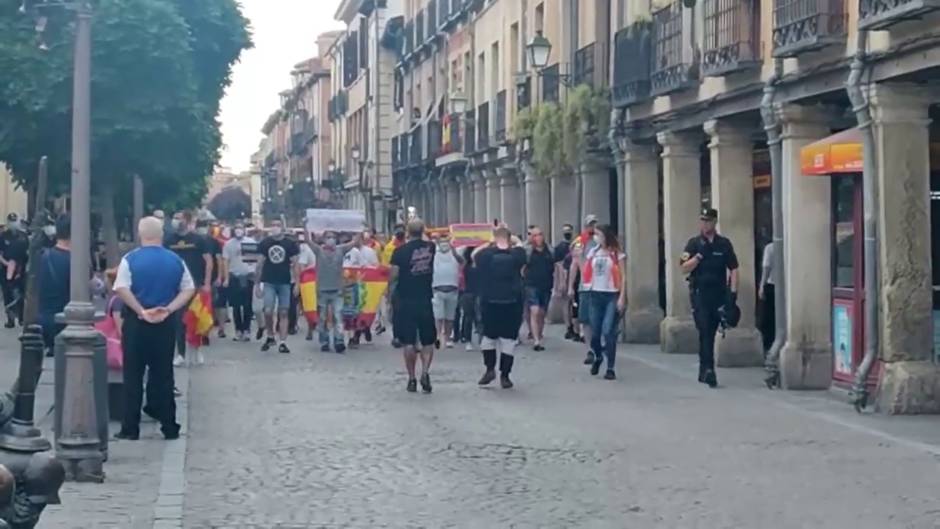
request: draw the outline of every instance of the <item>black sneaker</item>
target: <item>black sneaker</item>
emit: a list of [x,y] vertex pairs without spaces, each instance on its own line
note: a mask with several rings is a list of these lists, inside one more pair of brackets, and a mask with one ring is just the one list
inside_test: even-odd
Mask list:
[[413,378],[408,381],[406,389],[408,393],[416,393],[417,391],[417,381]]
[[121,430],[113,437],[117,440],[135,441],[139,440],[139,433],[132,433]]
[[710,369],[705,372],[704,379],[704,383],[708,385],[711,388],[717,388],[718,385],[717,378],[715,371]]
[[286,343],[282,342],[280,344],[278,348],[278,352],[284,354],[288,354],[291,352],[289,348]]
[[584,365],[591,365],[593,364],[595,360],[595,356],[593,352],[589,350],[584,361]]
[[161,431],[163,435],[166,440],[174,440],[179,439],[180,435],[180,425],[176,424],[169,427],[161,427]]
[[397,338],[393,338],[391,342],[391,347],[396,349],[401,347],[401,343]]
[[572,340],[576,335],[571,327],[569,327],[566,331],[564,338],[567,340]]
[[377,325],[376,332],[375,330],[376,335],[382,335],[386,330],[386,328],[384,326],[380,325],[378,327]]
[[264,328],[259,328],[256,333],[255,338],[256,340],[260,340],[263,338],[264,334]]
[[306,341],[313,341],[314,336],[312,331],[308,331],[305,338]]
[[335,350],[337,354],[344,354],[346,350],[346,346],[344,344],[340,343],[335,345]]
[[428,373],[424,373],[421,377],[420,384],[421,382],[422,392],[425,394],[430,394],[432,391],[432,387],[429,375]]
[[540,344],[536,344],[533,348],[534,351],[545,351],[545,347],[544,346]]
[[16,325],[16,324],[13,320],[9,320],[4,324],[5,328],[10,329],[14,328]]
[[590,370],[591,375],[594,376],[598,375],[601,366],[603,362],[603,356],[598,355],[595,360],[592,364]]
[[223,339],[227,337],[224,329],[219,329],[218,334],[218,338]]
[[363,332],[364,337],[367,343],[368,342],[372,342],[373,340],[372,332],[370,328],[366,328]]
[[605,375],[604,378],[606,380],[616,380],[616,375],[614,370],[607,370]]
[[261,348],[261,352],[266,352],[270,350],[272,347],[276,345],[276,342],[274,338],[270,337],[266,339]]
[[500,378],[501,380],[501,387],[504,389],[511,389],[515,386],[514,385],[510,378],[508,374],[502,374]]
[[486,371],[480,380],[477,385],[484,386],[488,385],[494,381],[496,377],[495,371],[491,369]]
[[322,344],[320,350],[321,352],[326,353],[330,352],[331,349],[329,344]]

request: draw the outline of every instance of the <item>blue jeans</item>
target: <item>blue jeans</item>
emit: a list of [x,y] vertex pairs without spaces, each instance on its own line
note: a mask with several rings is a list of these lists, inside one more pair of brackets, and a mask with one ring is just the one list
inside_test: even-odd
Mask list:
[[343,315],[344,299],[342,291],[320,291],[317,296],[317,307],[319,318],[319,341],[321,345],[329,345],[331,333],[327,325],[329,309],[332,308],[332,313],[333,323],[332,332],[333,346],[337,345],[344,344],[344,334]]
[[599,292],[595,291],[590,293],[590,325],[592,330],[591,349],[597,355],[598,361],[602,361],[605,355],[607,359],[607,370],[613,370],[615,366],[617,341],[619,330],[619,318],[617,312],[617,301],[620,293],[614,292]]

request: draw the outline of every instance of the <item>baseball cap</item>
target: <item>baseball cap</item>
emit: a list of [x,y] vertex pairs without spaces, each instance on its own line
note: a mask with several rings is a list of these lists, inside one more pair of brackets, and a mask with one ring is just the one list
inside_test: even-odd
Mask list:
[[584,219],[584,224],[587,225],[598,222],[598,218],[597,215],[593,214],[588,214]]
[[18,221],[18,215],[14,212],[12,212],[8,214],[7,219],[8,222],[14,222]]

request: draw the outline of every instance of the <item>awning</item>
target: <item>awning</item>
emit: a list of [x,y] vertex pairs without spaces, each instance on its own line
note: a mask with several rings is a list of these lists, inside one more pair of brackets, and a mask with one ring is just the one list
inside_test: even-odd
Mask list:
[[835,134],[806,146],[801,151],[801,168],[804,175],[812,176],[863,172],[863,152],[861,131],[855,127]]

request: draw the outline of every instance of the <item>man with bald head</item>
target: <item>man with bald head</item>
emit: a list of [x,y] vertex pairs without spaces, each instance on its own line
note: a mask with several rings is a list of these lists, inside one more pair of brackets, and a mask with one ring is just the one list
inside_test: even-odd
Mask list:
[[147,401],[160,423],[165,439],[178,439],[180,426],[176,421],[176,409],[174,391],[173,357],[176,333],[176,320],[170,316],[185,307],[196,291],[192,276],[181,258],[175,253],[163,247],[163,224],[157,217],[146,217],[140,220],[138,227],[140,247],[127,254],[119,265],[114,289],[124,303],[122,335],[122,344],[124,352],[124,367],[125,413],[118,439],[135,440],[139,439],[139,429],[144,372],[149,369],[148,384],[156,384],[153,393],[156,402]]

